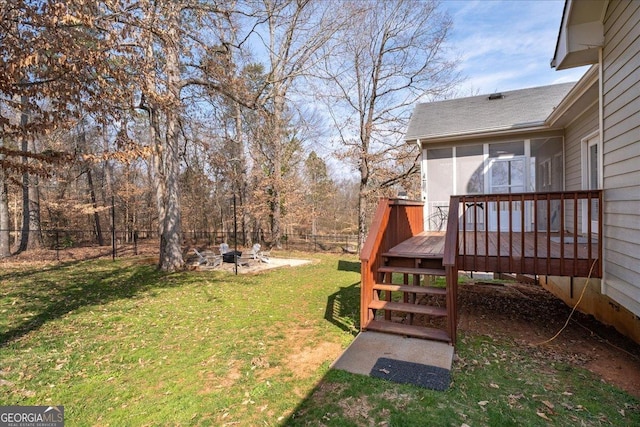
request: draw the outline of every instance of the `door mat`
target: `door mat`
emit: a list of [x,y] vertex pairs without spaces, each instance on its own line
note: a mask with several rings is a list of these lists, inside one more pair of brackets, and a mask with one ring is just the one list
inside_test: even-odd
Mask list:
[[386,379],[393,382],[404,384],[411,384],[425,388],[440,391],[444,391],[448,389],[451,381],[449,370],[439,367],[417,363],[385,358],[378,358],[369,375],[373,377]]

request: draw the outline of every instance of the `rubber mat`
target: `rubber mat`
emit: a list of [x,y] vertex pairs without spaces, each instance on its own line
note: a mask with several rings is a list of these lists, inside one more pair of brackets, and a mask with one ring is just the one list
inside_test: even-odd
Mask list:
[[451,381],[449,370],[440,367],[405,361],[386,358],[379,358],[376,362],[369,375],[373,377],[382,378],[394,382],[404,384],[411,384],[425,388],[440,391],[444,391],[448,389]]

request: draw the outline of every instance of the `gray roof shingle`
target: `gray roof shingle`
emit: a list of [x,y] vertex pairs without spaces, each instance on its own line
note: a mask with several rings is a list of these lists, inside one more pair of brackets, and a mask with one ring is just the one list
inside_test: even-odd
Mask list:
[[416,105],[409,123],[405,140],[425,139],[483,132],[523,128],[542,125],[547,118],[575,84],[574,82],[502,92],[503,98],[490,100],[488,95],[482,95],[420,104]]

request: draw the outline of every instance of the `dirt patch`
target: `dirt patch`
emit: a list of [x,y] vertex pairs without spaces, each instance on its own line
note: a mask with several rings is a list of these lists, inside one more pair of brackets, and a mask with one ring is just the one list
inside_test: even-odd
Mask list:
[[313,329],[298,328],[287,331],[285,347],[289,349],[288,353],[283,363],[285,368],[297,378],[307,378],[314,374],[323,363],[334,360],[342,353],[342,347],[339,343],[323,341],[324,342],[313,342]]
[[[225,375],[221,377],[213,372],[209,371],[201,373],[200,378],[202,385],[200,392],[200,394],[208,394],[216,392],[219,392],[219,390],[228,388],[234,385],[239,380],[242,378],[242,374],[239,368],[236,360],[231,360],[227,362],[228,370]],[[214,358],[211,359],[203,363],[204,366],[215,362]]]
[[[314,336],[315,330],[310,328],[297,328],[288,330],[280,347],[288,349],[281,363],[273,364],[266,359],[261,357],[256,357],[251,361],[252,369],[256,369],[259,371],[257,375],[265,380],[278,375],[283,371],[291,373],[295,378],[302,379],[308,378],[317,373],[319,368],[323,363],[333,361],[340,355],[343,350],[340,344],[326,341],[316,342]],[[306,391],[300,391],[300,397],[303,397]]]
[[329,342],[323,342],[316,345],[300,348],[292,348],[291,354],[287,357],[286,364],[289,370],[297,377],[304,378],[308,377],[315,372],[322,363],[335,360],[342,352],[341,344]]
[[567,326],[558,337],[547,343],[565,324],[571,311],[570,307],[539,286],[507,283],[509,284],[473,284],[460,286],[459,300],[460,308],[459,331],[499,338],[507,338],[529,348],[533,354],[554,361],[558,361],[580,366],[591,371],[607,382],[613,384],[635,396],[640,398],[640,345],[625,337],[612,328],[602,324],[590,316],[575,311]]

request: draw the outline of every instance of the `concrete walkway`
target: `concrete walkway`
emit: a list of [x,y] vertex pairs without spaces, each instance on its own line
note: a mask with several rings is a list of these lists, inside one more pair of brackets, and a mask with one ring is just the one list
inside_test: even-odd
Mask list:
[[372,368],[380,358],[392,359],[432,366],[449,370],[451,369],[454,351],[454,347],[446,343],[425,340],[371,331],[360,333],[343,353],[330,367],[357,374],[370,375]]

